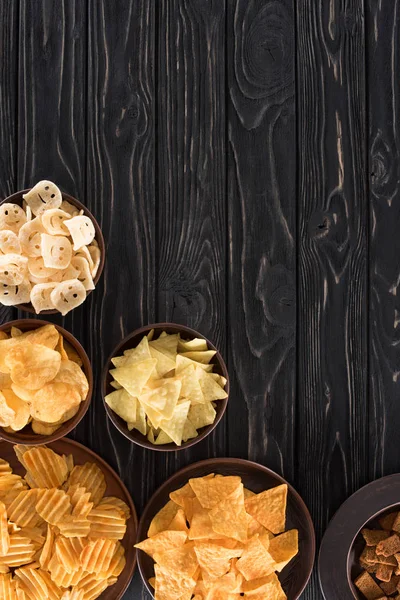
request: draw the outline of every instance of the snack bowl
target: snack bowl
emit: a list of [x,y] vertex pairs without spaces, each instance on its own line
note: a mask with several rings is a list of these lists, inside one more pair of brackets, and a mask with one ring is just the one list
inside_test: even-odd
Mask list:
[[83,347],[75,337],[61,326],[37,319],[21,319],[5,323],[0,326],[0,331],[9,333],[12,327],[18,328],[23,332],[29,331],[47,325],[53,325],[78,355],[82,363],[82,369],[88,381],[89,389],[86,400],[81,401],[78,411],[73,417],[64,423],[52,435],[39,435],[34,432],[29,424],[20,431],[9,432],[0,427],[0,439],[7,441],[14,444],[21,444],[33,446],[50,443],[64,437],[75,428],[85,415],[89,407],[91,401],[93,389],[93,375],[90,361]]
[[[393,474],[374,481],[359,489],[342,504],[329,523],[321,543],[318,568],[320,585],[324,598],[329,599],[336,597],[346,600],[361,599],[365,597],[355,586],[354,581],[363,571],[359,563],[360,557],[365,545],[361,532],[364,529],[381,529],[379,520],[394,511],[400,511],[400,474]],[[381,597],[386,597],[383,589]]]
[[[240,476],[245,487],[256,493],[284,484],[288,485],[286,520],[286,530],[297,529],[299,534],[299,552],[283,570],[279,575],[280,582],[289,600],[297,600],[307,584],[313,568],[315,553],[315,536],[313,524],[308,510],[304,502],[294,488],[279,475],[262,465],[250,461],[233,458],[216,458],[203,461],[187,466],[168,479],[153,495],[146,506],[139,523],[137,544],[147,538],[147,533],[152,519],[169,500],[169,494],[186,484],[191,478],[202,477],[212,473],[227,476]],[[150,594],[155,593],[148,580],[154,576],[154,561],[141,550],[138,550],[137,557],[140,574]]]
[[[132,442],[142,447],[158,451],[176,451],[183,450],[196,444],[209,435],[215,428],[221,420],[225,412],[229,397],[229,375],[224,360],[216,347],[202,334],[186,326],[172,323],[156,323],[139,328],[127,336],[116,346],[106,362],[103,374],[103,402],[108,417],[117,429]],[[223,376],[227,380],[224,388],[228,396],[224,399],[216,401],[216,416],[213,423],[202,428],[198,436],[183,443],[180,447],[173,443],[158,445],[153,444],[142,434],[136,430],[129,430],[126,422],[113,411],[105,402],[105,398],[110,392],[114,391],[111,385],[112,377],[109,370],[115,368],[110,359],[122,355],[124,351],[136,347],[139,343],[153,328],[155,341],[164,330],[167,334],[179,334],[183,340],[190,340],[196,338],[204,339],[207,343],[207,349],[217,351],[211,362],[214,366],[214,372]]]
[[[95,239],[98,244],[100,252],[100,263],[96,274],[93,280],[94,285],[96,286],[102,274],[104,268],[105,258],[105,244],[101,229],[95,218],[85,205],[69,194],[62,192],[62,199],[68,202],[72,205],[77,208],[78,211],[83,211],[83,214],[91,219],[95,229]],[[16,192],[0,201],[0,206],[6,203],[12,203],[21,206],[23,205],[23,195],[30,191],[31,187],[17,192]],[[32,314],[37,314],[34,309],[31,303],[27,304],[22,304],[14,305],[16,308]],[[40,315],[53,314],[60,314],[57,309],[52,309],[50,310],[44,310],[39,313]],[[92,291],[87,291],[87,297],[91,292]]]

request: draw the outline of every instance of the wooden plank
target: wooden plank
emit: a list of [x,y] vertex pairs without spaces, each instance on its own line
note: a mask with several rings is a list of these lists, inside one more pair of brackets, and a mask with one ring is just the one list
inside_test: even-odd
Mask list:
[[398,471],[396,442],[400,425],[400,415],[398,409],[398,400],[400,392],[399,363],[399,303],[400,261],[399,228],[400,222],[399,157],[400,145],[398,116],[400,104],[400,89],[397,76],[399,65],[399,2],[388,3],[368,1],[366,14],[369,121],[368,146],[370,192],[369,196],[371,220],[370,269],[370,459],[370,478],[374,479]]
[[[155,274],[154,235],[155,224],[154,207],[155,188],[154,145],[154,72],[155,4],[146,0],[122,0],[117,3],[111,3],[105,0],[88,0],[89,36],[87,118],[87,201],[100,221],[107,245],[108,258],[104,275],[85,314],[86,322],[81,325],[88,333],[88,344],[96,374],[96,396],[90,414],[85,420],[83,435],[86,444],[100,453],[116,468],[127,485],[140,512],[156,485],[154,475],[157,453],[144,451],[124,438],[106,418],[100,395],[101,373],[107,357],[119,340],[134,329],[155,319],[154,302]],[[127,598],[147,597],[137,573],[126,594]]]
[[[159,5],[158,74],[158,136],[158,231],[157,242],[158,264],[158,319],[186,324],[210,338],[226,356],[225,316],[226,312],[226,230],[225,148],[225,1],[207,3],[194,0],[163,0]],[[164,457],[157,461],[161,480],[184,464],[207,457],[217,452],[223,456],[225,447],[225,420],[207,440],[190,450],[177,454],[173,462]]]
[[295,104],[294,99],[294,12],[292,0],[248,2],[244,0],[229,0],[227,24],[228,66],[228,164],[229,250],[230,254],[228,339],[230,371],[232,383],[232,408],[229,414],[229,451],[231,455],[252,459],[265,464],[293,480],[294,472],[296,358],[295,354],[296,204]]
[[[16,190],[16,167],[18,150],[16,133],[17,125],[17,109],[16,111],[18,92],[17,68],[18,54],[18,4],[12,0],[6,0],[0,4],[0,54],[1,58],[0,67],[0,199],[6,197]],[[0,323],[12,319],[16,312],[13,308],[0,306]]]
[[[298,385],[297,488],[311,510],[319,539],[332,514],[348,496],[368,480],[367,326],[367,252],[366,135],[364,17],[362,0],[350,0],[344,4],[333,1],[329,3],[300,0],[297,4],[298,161],[299,250],[298,289]],[[304,598],[320,597],[318,584],[315,577]]]

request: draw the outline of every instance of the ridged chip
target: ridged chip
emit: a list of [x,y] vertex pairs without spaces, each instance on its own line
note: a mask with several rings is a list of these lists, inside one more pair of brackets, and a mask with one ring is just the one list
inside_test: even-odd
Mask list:
[[113,507],[117,508],[122,511],[126,520],[128,520],[131,516],[129,507],[122,499],[112,496],[104,496],[98,505],[98,507]]
[[8,553],[10,542],[10,538],[8,528],[7,512],[6,507],[4,503],[0,502],[0,556],[4,556]]
[[67,486],[67,489],[74,485],[79,485],[86,488],[87,492],[90,492],[91,496],[90,500],[96,505],[98,504],[103,497],[106,489],[106,484],[104,476],[101,470],[96,464],[87,462],[83,465],[75,466],[70,475]]
[[29,538],[23,537],[17,533],[10,535],[10,544],[8,552],[4,557],[0,557],[0,565],[6,565],[9,567],[17,567],[31,563],[36,550],[36,548]]
[[48,595],[46,600],[59,600],[61,596],[62,591],[51,578],[50,574],[46,570],[39,569],[38,572],[47,585],[47,591]]
[[84,600],[93,600],[99,597],[102,592],[107,588],[109,584],[107,580],[98,580],[94,574],[88,574],[81,580],[77,586],[77,590],[84,590]]
[[14,584],[12,581],[12,577],[11,573],[3,574],[0,573],[0,598],[3,600],[17,600],[17,597],[15,593],[15,589]]
[[110,563],[108,570],[98,573],[97,576],[100,579],[107,579],[111,577],[118,577],[122,572],[126,564],[125,552],[124,548],[120,542],[116,542],[116,548],[113,556]]
[[3,459],[0,459],[0,478],[4,475],[8,475],[12,474],[12,469],[9,464],[8,462]]
[[71,499],[72,511],[72,515],[78,517],[85,517],[89,514],[92,509],[94,504],[90,500],[91,494],[87,491],[85,487],[75,484],[68,489],[67,492]]
[[70,590],[65,591],[63,595],[61,596],[60,600],[85,600],[85,597],[84,590],[79,590],[75,589],[70,591]]
[[23,527],[20,531],[20,535],[29,538],[37,549],[41,549],[45,542],[46,538],[43,534],[45,530],[45,523],[43,528],[39,526],[33,527]]
[[56,584],[58,586],[62,588],[68,588],[66,587],[77,585],[84,575],[83,569],[79,569],[70,574],[60,563],[58,558],[56,554],[53,554],[53,556],[49,563],[48,568],[51,574],[51,578]]
[[24,465],[27,471],[33,478],[39,487],[48,488],[58,487],[64,483],[68,476],[68,468],[63,458],[48,448],[42,447],[36,447],[26,451],[23,455]]
[[57,523],[57,526],[63,536],[68,537],[86,537],[90,534],[91,523],[86,518],[82,517],[75,517],[71,515],[67,515],[67,516]]
[[40,554],[39,560],[40,566],[41,564],[42,569],[47,570],[49,562],[52,556],[55,538],[54,532],[51,526],[48,523],[47,528],[47,532],[45,541]]
[[51,489],[41,490],[41,494],[36,506],[37,513],[48,523],[55,525],[62,521],[65,515],[71,511],[71,506],[70,497],[62,490],[55,488]]
[[38,498],[39,490],[35,489],[20,491],[13,501],[8,507],[8,518],[19,526],[22,527],[34,527],[42,521],[41,517],[37,514],[36,505]]
[[21,587],[24,589],[26,594],[30,600],[43,600],[48,598],[48,591],[46,582],[41,573],[37,570],[32,568],[25,567],[16,570],[14,573],[15,578],[22,583]]
[[83,570],[89,573],[100,573],[108,570],[113,556],[116,549],[116,542],[110,539],[101,538],[94,541],[89,541],[87,545],[83,549],[80,555],[80,559]]
[[107,538],[117,540],[123,539],[126,531],[126,521],[123,512],[118,508],[103,506],[103,507],[98,506],[91,511],[87,518],[91,522],[90,537],[95,538]]
[[68,573],[72,573],[80,568],[80,556],[86,544],[81,538],[68,538],[61,536],[56,538],[55,547],[55,551],[59,561]]

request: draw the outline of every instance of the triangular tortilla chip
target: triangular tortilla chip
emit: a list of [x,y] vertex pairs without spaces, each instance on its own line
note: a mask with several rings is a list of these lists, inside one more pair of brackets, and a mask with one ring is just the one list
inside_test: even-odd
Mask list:
[[131,396],[137,397],[141,394],[142,389],[150,377],[156,365],[156,359],[147,359],[130,365],[110,370],[110,373],[114,378],[119,383],[126,389]]
[[184,369],[191,365],[198,367],[208,372],[212,372],[213,365],[200,363],[192,360],[180,354],[176,355],[176,369],[175,373],[177,375]]
[[172,358],[176,356],[177,352],[178,340],[178,334],[165,334],[167,335],[162,335],[157,339],[150,341],[149,345],[154,348]]
[[238,476],[228,476],[224,477],[205,478],[201,477],[188,479],[190,486],[203,508],[212,509],[229,496],[233,492],[239,489],[243,489],[241,482],[241,478]]
[[[228,495],[209,512],[211,523],[214,531],[224,536],[235,539],[241,542],[247,542],[247,515],[244,506],[243,484],[241,484],[233,492]],[[218,482],[218,479],[213,480]],[[228,479],[226,477],[222,479]]]
[[211,402],[206,402],[208,403],[195,405],[190,406],[188,418],[196,429],[198,430],[203,427],[212,424],[214,421],[216,416],[216,412]]
[[257,536],[253,536],[247,544],[241,557],[236,564],[237,569],[239,570],[247,581],[267,576],[274,572],[274,568],[275,562]]
[[178,403],[175,408],[172,417],[168,420],[162,420],[159,425],[160,429],[161,429],[170,436],[177,445],[180,446],[182,442],[183,432],[190,406],[190,401],[185,401],[187,402]]
[[287,488],[287,484],[283,484],[246,499],[245,504],[246,511],[268,530],[275,534],[284,532],[286,519]]
[[175,377],[178,380],[182,381],[181,397],[191,401],[191,405],[198,404],[203,404],[205,401],[202,390],[200,386],[198,374],[196,373],[196,369],[194,365],[190,365],[178,373]]
[[164,552],[183,545],[186,541],[188,535],[183,531],[173,531],[167,530],[156,534],[154,536],[150,537],[135,545],[135,547],[143,551],[151,557],[153,558],[155,553]]
[[137,399],[129,394],[124,388],[123,388],[112,392],[105,397],[105,401],[110,408],[119,416],[127,422],[136,422],[137,404]]
[[211,350],[207,350],[205,351],[201,351],[185,352],[180,355],[197,362],[204,364],[209,364],[212,359],[215,355],[217,351]]
[[161,414],[163,419],[170,419],[178,402],[182,384],[181,381],[170,379],[168,380],[159,381],[160,385],[149,391],[139,396],[139,401],[142,402],[145,407],[149,407]]
[[196,373],[198,377],[200,385],[204,398],[205,402],[209,401],[210,402],[215,400],[227,398],[228,394],[221,387],[211,376],[202,369],[196,368]]
[[199,338],[195,338],[187,341],[186,340],[178,339],[178,348],[180,352],[187,352],[206,351],[208,348],[206,340]]
[[161,378],[167,373],[175,368],[175,358],[171,355],[167,355],[161,352],[157,349],[153,347],[150,347],[150,353],[152,358],[156,360],[156,372],[158,377]]

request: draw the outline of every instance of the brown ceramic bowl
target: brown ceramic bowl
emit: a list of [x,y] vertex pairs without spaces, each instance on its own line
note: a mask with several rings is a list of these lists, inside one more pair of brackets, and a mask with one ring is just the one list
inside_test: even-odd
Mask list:
[[[118,600],[122,597],[130,582],[136,565],[136,551],[134,546],[138,524],[137,514],[131,497],[126,487],[115,471],[99,456],[89,449],[75,441],[65,438],[47,445],[58,454],[73,455],[75,465],[81,465],[87,462],[95,463],[102,470],[107,485],[105,495],[108,496],[114,496],[123,500],[129,507],[131,512],[131,516],[127,523],[127,527],[125,535],[121,542],[125,549],[126,563],[125,567],[118,579],[116,583],[108,588],[99,596],[99,600]],[[17,474],[24,475],[25,470],[17,459],[12,445],[0,440],[0,457],[8,462]]]
[[[158,451],[174,451],[183,450],[196,444],[202,440],[213,431],[224,415],[227,405],[229,397],[229,375],[224,361],[221,355],[215,346],[204,336],[198,332],[188,327],[179,324],[167,323],[159,323],[145,326],[138,329],[123,339],[115,348],[106,363],[103,374],[103,402],[108,417],[119,431],[132,442],[146,448]],[[161,445],[155,445],[149,442],[146,436],[135,430],[129,431],[126,422],[110,409],[105,400],[105,396],[115,390],[110,384],[112,377],[109,372],[114,366],[111,362],[112,358],[122,355],[125,350],[136,347],[144,336],[148,334],[151,329],[154,329],[154,339],[157,339],[163,330],[170,334],[180,333],[182,339],[187,340],[198,338],[206,340],[208,348],[217,352],[211,362],[214,366],[214,372],[226,377],[227,382],[224,388],[228,395],[226,399],[216,401],[216,416],[215,420],[212,424],[201,429],[198,437],[187,441],[179,447],[173,443]]]
[[[262,465],[250,461],[232,458],[217,458],[207,460],[190,465],[181,470],[166,481],[153,495],[145,508],[139,523],[137,542],[143,541],[147,536],[147,532],[152,519],[163,506],[168,502],[170,493],[186,484],[190,478],[204,476],[210,473],[220,474],[225,476],[232,475],[240,476],[245,487],[256,493],[258,493],[286,482],[282,477]],[[300,596],[308,581],[313,567],[315,554],[315,536],[313,524],[308,510],[304,502],[292,486],[288,485],[288,491],[286,529],[297,528],[299,533],[299,553],[278,576],[289,600],[296,600]],[[143,552],[138,550],[138,567],[143,580],[150,594],[154,591],[149,583],[149,578],[154,576],[153,560]]]
[[[396,510],[400,512],[400,474],[394,474],[376,480],[361,488],[346,500],[335,514],[329,524],[322,541],[319,556],[319,577],[321,589],[326,600],[337,598],[344,600],[362,600],[363,596],[354,585],[354,580],[362,571],[359,565],[359,559],[365,544],[360,531],[364,528],[380,529],[378,519],[386,514]],[[382,590],[382,597],[386,596]]]
[[[91,401],[93,389],[93,375],[90,361],[85,351],[77,339],[70,333],[61,326],[54,324],[56,328],[75,350],[79,356],[82,362],[82,367],[88,381],[89,387],[89,391],[86,400],[81,402],[77,414],[71,419],[66,422],[55,432],[51,435],[46,436],[35,434],[29,424],[22,430],[11,433],[7,432],[0,426],[0,439],[16,444],[35,445],[47,444],[65,436],[75,428],[85,415],[89,407]],[[52,324],[46,321],[35,319],[22,319],[5,323],[0,326],[0,331],[9,332],[13,326],[24,331],[32,330],[45,325]]]
[[[62,198],[74,206],[79,210],[83,210],[83,214],[92,220],[95,230],[95,240],[97,241],[101,255],[99,268],[93,281],[96,287],[104,268],[105,256],[105,245],[103,236],[99,225],[90,211],[80,202],[72,196],[66,193],[62,192]],[[23,194],[27,193],[32,188],[28,188],[17,192],[0,201],[0,206],[5,203],[13,203],[22,206],[23,200]],[[37,315],[31,303],[28,304],[21,304],[15,305],[15,308]],[[60,314],[58,310],[53,309],[39,312],[40,315],[53,314]],[[87,291],[88,296],[92,291]]]

